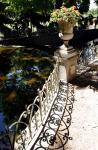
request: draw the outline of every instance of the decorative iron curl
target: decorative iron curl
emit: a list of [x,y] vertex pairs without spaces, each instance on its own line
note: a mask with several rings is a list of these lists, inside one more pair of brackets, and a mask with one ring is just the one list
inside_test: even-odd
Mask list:
[[64,150],[64,147],[66,143],[67,143],[69,139],[72,140],[72,139],[69,135],[69,128],[71,124],[72,117],[71,116],[73,107],[74,99],[74,88],[71,84],[63,82],[60,81],[59,86],[59,90],[57,95],[53,104],[49,115],[45,124],[44,123],[44,127],[40,136],[37,140],[35,144],[34,146],[33,144],[32,150],[40,150],[38,149],[47,150]]

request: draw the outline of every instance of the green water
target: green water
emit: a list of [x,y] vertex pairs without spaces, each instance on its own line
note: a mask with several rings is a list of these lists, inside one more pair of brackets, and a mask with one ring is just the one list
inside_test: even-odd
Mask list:
[[33,101],[37,94],[37,89],[39,88],[41,89],[45,81],[48,77],[50,73],[53,69],[53,64],[55,63],[52,56],[47,53],[47,52],[37,49],[26,48],[20,47],[22,48],[17,48],[10,50],[10,47],[9,49],[5,51],[5,49],[1,52],[0,59],[0,131],[1,131],[5,130],[5,126],[8,125],[9,125],[15,121],[19,117],[23,110],[25,110],[25,106],[33,102]]

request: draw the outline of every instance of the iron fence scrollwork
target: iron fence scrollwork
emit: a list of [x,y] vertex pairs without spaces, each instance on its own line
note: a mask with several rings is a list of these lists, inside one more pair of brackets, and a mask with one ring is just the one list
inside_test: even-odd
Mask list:
[[[52,150],[57,149],[64,150],[64,145],[67,143],[68,139],[72,139],[69,136],[69,129],[68,129],[71,124],[71,115],[73,107],[74,97],[74,89],[72,85],[71,84],[60,81],[59,80],[59,61],[57,61],[53,71],[48,78],[48,79],[43,86],[41,91],[38,88],[38,96],[34,99],[33,103],[28,106],[26,106],[26,110],[22,113],[17,121],[10,125],[5,134],[4,137],[7,138],[8,144],[6,147],[9,150],[26,150],[28,149],[37,150],[41,148],[41,150],[45,150],[47,149]],[[41,126],[41,132],[39,132],[39,136],[37,138],[36,136],[40,128]],[[31,145],[31,144],[33,141],[33,145]],[[30,144],[31,146],[31,148],[30,149]]]

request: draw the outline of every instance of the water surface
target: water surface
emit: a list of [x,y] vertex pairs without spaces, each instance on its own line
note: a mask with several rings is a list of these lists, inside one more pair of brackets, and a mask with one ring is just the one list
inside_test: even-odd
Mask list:
[[38,49],[30,48],[23,48],[25,47],[17,48],[7,48],[5,47],[0,49],[0,132],[5,130],[5,126],[7,126],[14,122],[20,115],[23,110],[25,110],[25,106],[33,102],[34,99],[37,94],[37,89],[39,88],[41,89],[45,81],[48,77],[50,73],[53,69],[54,60],[53,57],[46,52]]

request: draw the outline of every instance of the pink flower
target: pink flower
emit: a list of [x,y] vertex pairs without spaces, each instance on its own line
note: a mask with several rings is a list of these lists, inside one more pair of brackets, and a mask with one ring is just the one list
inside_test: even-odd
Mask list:
[[77,10],[77,7],[76,6],[72,6],[73,11],[74,10]]
[[65,8],[64,6],[63,9],[66,13],[67,9],[66,6]]

